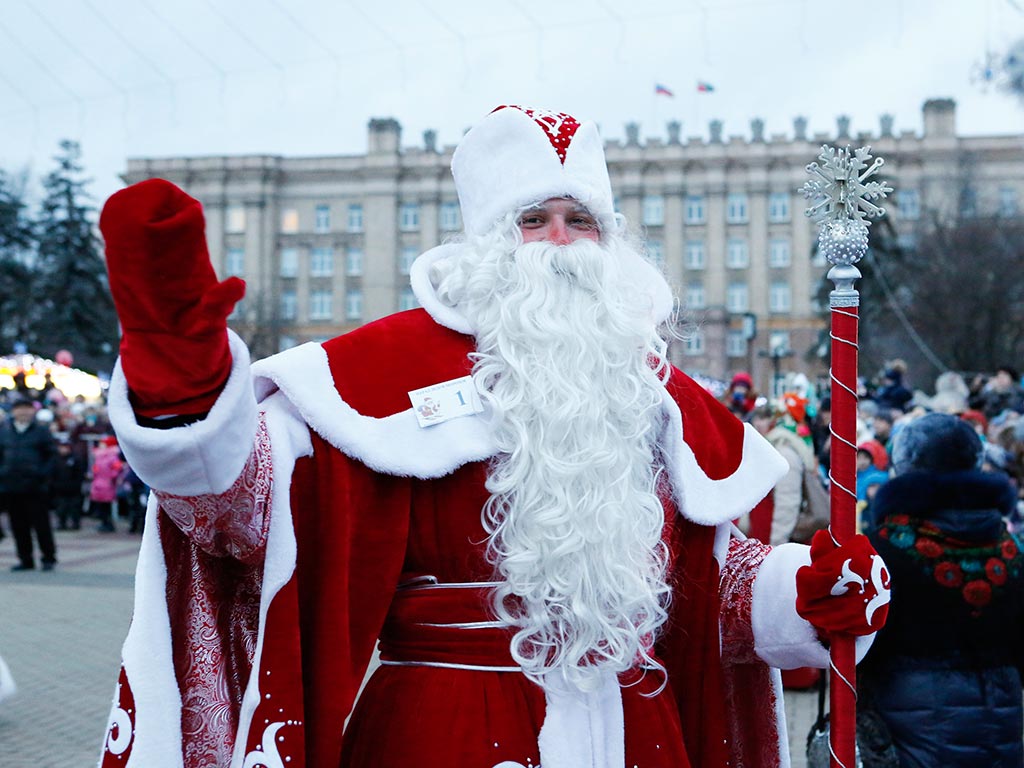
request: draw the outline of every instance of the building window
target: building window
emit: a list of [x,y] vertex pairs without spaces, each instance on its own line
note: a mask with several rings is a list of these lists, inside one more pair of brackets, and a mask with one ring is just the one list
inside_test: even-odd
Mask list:
[[701,224],[705,223],[705,207],[704,196],[700,195],[687,195],[685,203],[685,224]]
[[692,240],[687,242],[685,248],[686,260],[685,265],[688,270],[703,270],[706,266],[706,259],[704,241]]
[[363,232],[363,208],[361,204],[351,204],[348,206],[347,227],[348,232],[355,233],[359,233]]
[[920,217],[920,198],[919,191],[915,189],[901,189],[896,192],[896,207],[900,218],[904,220],[918,220]]
[[688,356],[696,356],[703,355],[705,350],[705,342],[703,330],[699,329],[694,329],[691,334],[686,337],[684,341],[684,353]]
[[352,289],[347,292],[346,297],[346,319],[351,320],[361,320],[363,312],[363,295],[361,290],[357,289]]
[[647,254],[650,261],[661,271],[664,267],[664,247],[661,240],[648,240],[646,245],[647,247]]
[[331,320],[333,316],[332,309],[332,300],[333,296],[331,291],[322,290],[310,292],[310,301],[309,320]]
[[789,267],[791,263],[790,242],[788,239],[778,238],[780,239],[772,239],[769,244],[769,266],[777,268],[782,268]]
[[419,248],[412,246],[407,246],[402,248],[399,260],[399,272],[404,275],[409,275],[413,263],[419,254]]
[[770,222],[775,223],[782,223],[790,221],[790,197],[788,193],[772,193],[769,195],[768,210],[768,217]]
[[974,218],[977,214],[977,191],[972,187],[966,187],[961,191],[960,204],[960,215],[964,218]]
[[403,231],[418,231],[420,224],[419,218],[420,214],[419,203],[403,203],[399,209],[399,228]]
[[237,321],[243,320],[246,314],[246,307],[245,300],[243,299],[236,303],[231,312],[226,319]]
[[726,343],[726,352],[728,357],[745,357],[747,354],[747,340],[742,330],[731,330],[727,332]]
[[348,248],[346,254],[346,275],[352,277],[361,276],[363,273],[364,254],[362,249],[358,248]]
[[297,341],[294,337],[286,335],[279,336],[279,344],[278,351],[284,351],[292,348],[297,345]]
[[329,233],[331,228],[330,211],[329,205],[325,204],[316,205],[315,212],[315,217],[314,228],[316,233]]
[[440,227],[441,231],[450,232],[461,230],[461,221],[459,203],[452,201],[441,203],[440,210]]
[[726,293],[726,306],[729,312],[739,313],[748,311],[749,306],[748,295],[748,288],[746,283],[732,283],[728,285]]
[[749,254],[747,240],[743,239],[735,238],[728,241],[727,246],[726,267],[733,269],[742,269],[749,266]]
[[1018,203],[1017,190],[1014,188],[1004,187],[999,189],[999,203],[998,212],[1000,216],[1007,217],[1015,217],[1018,213]]
[[748,222],[748,199],[746,193],[734,193],[728,195],[726,217],[728,223],[740,224]]
[[664,197],[661,195],[648,195],[643,198],[642,205],[642,223],[646,226],[660,226],[664,224]]
[[295,320],[297,313],[297,296],[294,290],[281,291],[280,298],[279,312],[281,320]]
[[299,232],[299,214],[297,210],[292,208],[282,210],[281,219],[281,232],[285,234],[293,234]]
[[298,273],[298,249],[290,247],[288,248],[282,248],[280,254],[280,266],[279,273],[281,277],[290,278],[296,277]]
[[686,290],[686,308],[691,309],[702,309],[706,308],[706,302],[705,289],[703,283],[687,283]]
[[333,275],[333,248],[329,247],[318,247],[311,250],[310,271],[311,277],[328,277]]
[[791,290],[788,282],[780,281],[771,282],[769,293],[769,310],[774,313],[788,313],[791,309]]
[[225,217],[225,231],[230,234],[244,233],[246,225],[246,214],[244,206],[235,204],[227,206]]
[[399,298],[399,311],[404,311],[414,309],[418,307],[419,303],[414,293],[411,288],[406,288],[401,291]]
[[241,248],[230,248],[226,251],[225,260],[225,272],[227,276],[244,276],[245,251]]

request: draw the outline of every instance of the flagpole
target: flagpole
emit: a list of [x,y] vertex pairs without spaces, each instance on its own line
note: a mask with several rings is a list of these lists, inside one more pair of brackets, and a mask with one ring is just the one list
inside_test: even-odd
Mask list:
[[[884,216],[884,210],[870,201],[884,198],[893,190],[882,182],[866,180],[885,162],[877,157],[869,167],[870,147],[863,147],[852,153],[849,148],[837,149],[823,146],[818,163],[812,163],[805,168],[812,177],[802,189],[806,198],[817,201],[808,208],[807,215],[822,218],[818,239],[819,249],[832,266],[827,275],[835,287],[830,294],[831,346],[831,416],[830,483],[831,516],[829,532],[838,547],[856,534],[856,438],[859,311],[860,297],[855,285],[861,274],[855,265],[868,251],[868,218]],[[835,634],[830,637],[830,767],[835,768],[854,768],[857,764],[856,731],[856,674],[855,639],[852,635]]]

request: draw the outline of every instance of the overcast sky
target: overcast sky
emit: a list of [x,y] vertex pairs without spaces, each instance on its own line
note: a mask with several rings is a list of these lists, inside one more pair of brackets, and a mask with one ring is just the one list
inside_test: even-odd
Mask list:
[[[490,0],[2,0],[0,18],[0,167],[9,172],[46,173],[61,137],[80,140],[97,204],[122,185],[118,177],[128,157],[259,153],[297,155],[364,153],[370,117],[396,117],[403,126],[403,144],[420,144],[424,129],[437,129],[440,145],[456,143],[463,130],[501,102],[554,108],[598,121],[606,138],[622,138],[626,121],[641,122],[641,136],[664,136],[666,121],[682,120],[684,136],[705,135],[710,118],[725,120],[725,134],[749,135],[750,118],[766,119],[766,134],[791,133],[793,116],[808,116],[811,131],[833,131],[837,114],[851,115],[853,131],[877,130],[879,114],[893,113],[896,130],[921,130],[920,106],[929,97],[953,97],[957,102],[960,134],[1024,133],[1024,103],[981,83],[976,75],[988,54],[998,55],[1024,36],[1024,0],[881,0],[858,2],[823,0]],[[714,85],[713,94],[697,93],[699,79]],[[654,94],[656,83],[673,90],[674,98]]]

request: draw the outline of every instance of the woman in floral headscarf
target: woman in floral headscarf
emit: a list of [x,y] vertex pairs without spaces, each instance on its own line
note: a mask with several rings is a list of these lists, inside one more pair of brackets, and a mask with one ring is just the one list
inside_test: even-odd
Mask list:
[[888,621],[859,671],[863,704],[879,713],[890,730],[903,768],[1024,766],[1022,743],[1022,691],[1020,671],[1024,657],[1024,561],[1020,541],[1008,532],[1004,519],[1014,505],[1014,492],[1004,475],[980,471],[983,447],[975,431],[962,420],[947,414],[929,414],[906,425],[895,438],[892,457],[896,476],[879,489],[874,503],[877,528],[868,534],[891,573],[892,599]]

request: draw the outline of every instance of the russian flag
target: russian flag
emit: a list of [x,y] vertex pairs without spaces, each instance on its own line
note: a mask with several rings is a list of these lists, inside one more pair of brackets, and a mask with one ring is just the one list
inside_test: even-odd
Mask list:
[[697,81],[697,91],[700,92],[709,93],[714,91],[714,87],[709,83],[705,81]]
[[655,84],[655,95],[664,95],[670,97],[674,97],[674,93],[670,89],[665,86],[660,84]]

